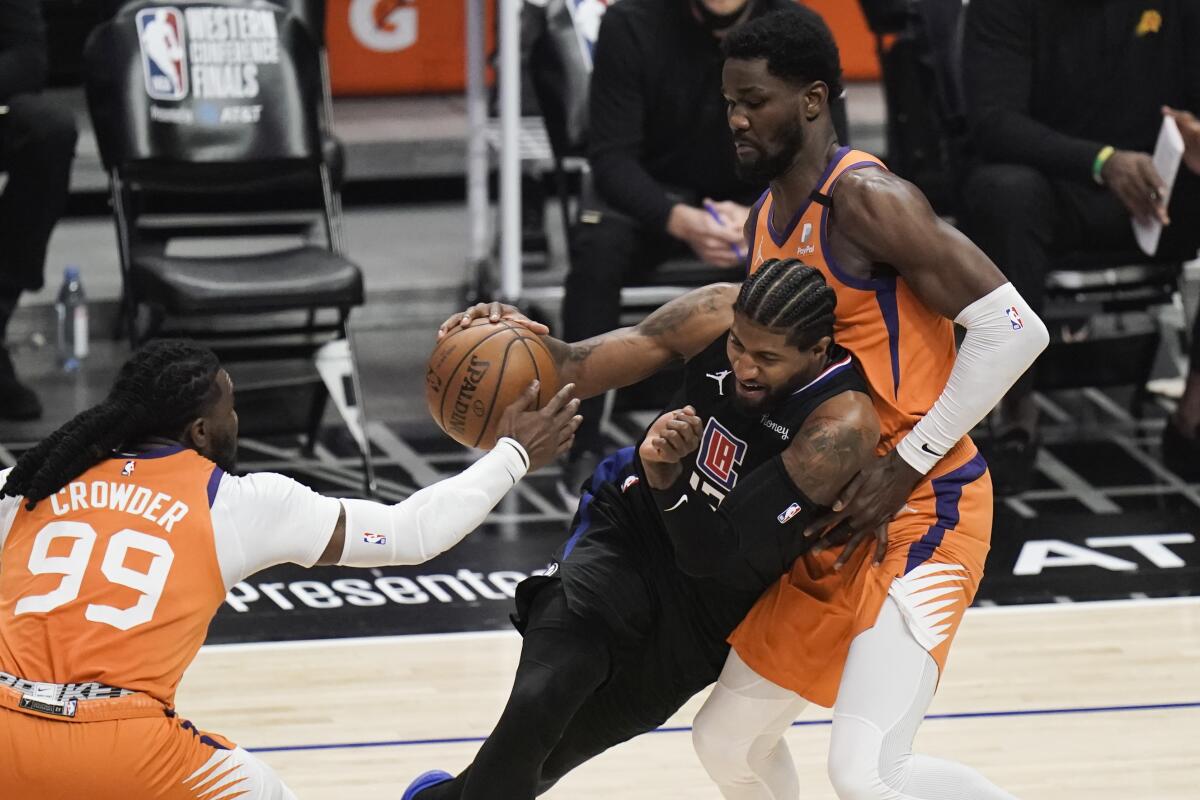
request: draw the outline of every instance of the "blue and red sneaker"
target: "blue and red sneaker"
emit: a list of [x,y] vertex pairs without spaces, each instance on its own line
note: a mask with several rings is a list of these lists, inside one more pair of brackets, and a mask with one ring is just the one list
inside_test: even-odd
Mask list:
[[409,785],[402,796],[401,800],[414,800],[421,791],[436,785],[452,780],[454,776],[442,770],[430,770],[416,777]]

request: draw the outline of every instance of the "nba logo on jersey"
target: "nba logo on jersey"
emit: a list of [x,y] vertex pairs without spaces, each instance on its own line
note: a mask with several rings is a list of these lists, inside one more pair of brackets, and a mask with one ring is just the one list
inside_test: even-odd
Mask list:
[[385,534],[367,533],[363,533],[363,539],[364,543],[368,544],[385,545],[387,541]]
[[621,492],[624,493],[641,481],[637,475],[629,475],[623,482],[621,486]]
[[1024,324],[1016,307],[1014,306],[1006,309],[1006,314],[1014,331],[1023,329]]
[[726,491],[730,491],[735,487],[737,480],[736,466],[741,464],[747,450],[746,442],[738,438],[717,421],[716,417],[710,417],[706,426],[697,458],[697,467],[711,480]]
[[777,519],[780,525],[785,524],[797,515],[802,509],[799,503],[793,502],[788,508],[778,515]]
[[180,10],[170,7],[153,7],[138,11],[136,19],[147,93],[154,100],[178,101],[188,96],[188,66],[185,45],[184,19]]
[[135,467],[135,461],[131,460],[128,460],[123,467],[121,473],[121,477],[129,477],[133,474]]

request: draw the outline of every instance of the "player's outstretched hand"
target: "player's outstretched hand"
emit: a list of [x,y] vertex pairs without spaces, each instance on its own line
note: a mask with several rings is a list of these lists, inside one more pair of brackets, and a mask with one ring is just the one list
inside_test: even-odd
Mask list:
[[577,413],[580,401],[573,396],[575,385],[571,383],[565,384],[541,409],[533,410],[537,400],[539,382],[535,379],[523,394],[504,410],[497,427],[497,435],[512,438],[522,445],[530,460],[530,471],[541,468],[569,450],[582,417]]
[[652,424],[639,448],[639,454],[651,488],[662,490],[668,488],[678,477],[682,469],[680,462],[699,447],[702,430],[701,420],[691,405],[663,414]]
[[862,544],[874,541],[873,563],[881,563],[887,551],[887,527],[891,520],[904,508],[907,498],[924,476],[915,470],[893,450],[880,458],[876,458],[854,477],[841,492],[830,512],[817,519],[807,527],[803,535],[810,538],[823,532],[812,549],[818,551],[846,544],[835,563],[835,569],[840,569]]
[[494,323],[504,320],[521,325],[537,335],[547,335],[550,329],[545,325],[528,318],[516,307],[498,302],[484,303],[480,302],[465,310],[452,315],[439,327],[437,334],[439,340],[457,328],[468,328],[474,320],[485,318]]

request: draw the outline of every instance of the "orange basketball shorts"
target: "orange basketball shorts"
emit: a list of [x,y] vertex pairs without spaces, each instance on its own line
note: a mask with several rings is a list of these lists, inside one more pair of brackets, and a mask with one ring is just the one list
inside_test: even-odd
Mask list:
[[275,792],[262,792],[262,784],[270,785],[259,772],[254,757],[221,736],[196,730],[188,721],[167,715],[83,722],[65,721],[0,706],[0,795],[7,800],[151,800],[197,800],[201,798],[229,798],[293,797],[275,778]]
[[993,501],[991,480],[983,457],[977,453],[971,460],[918,486],[903,509],[889,525],[887,552],[881,565],[871,565],[873,549],[865,546],[839,572],[832,569],[839,550],[805,555],[765,593],[729,639],[742,660],[758,674],[818,705],[833,707],[850,645],[856,635],[872,627],[887,596],[894,597],[913,634],[944,670],[949,648],[967,607],[972,603],[982,577],[991,536]]

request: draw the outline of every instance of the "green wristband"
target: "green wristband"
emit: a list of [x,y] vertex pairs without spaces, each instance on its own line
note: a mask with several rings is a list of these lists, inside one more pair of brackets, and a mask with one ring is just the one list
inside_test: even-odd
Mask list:
[[1109,158],[1114,154],[1115,150],[1113,146],[1109,145],[1102,148],[1097,155],[1092,166],[1092,176],[1094,181],[1099,185],[1103,185],[1102,169]]

